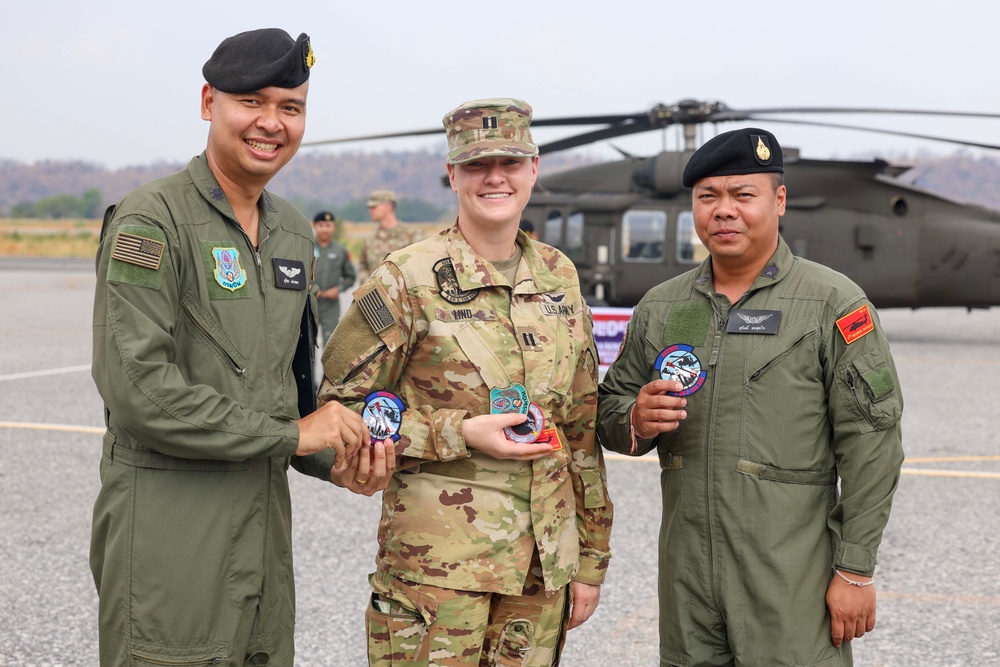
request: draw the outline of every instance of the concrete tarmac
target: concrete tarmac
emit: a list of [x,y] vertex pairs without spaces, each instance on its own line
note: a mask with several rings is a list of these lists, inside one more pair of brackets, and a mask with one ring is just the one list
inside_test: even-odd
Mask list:
[[[905,392],[904,438],[907,460],[876,570],[879,599],[877,628],[854,644],[855,665],[873,667],[959,667],[1000,664],[1000,438],[997,434],[1000,392],[1000,308],[969,313],[959,309],[881,312]],[[97,666],[97,599],[88,564],[91,507],[97,493],[102,425],[102,405],[90,377],[93,262],[0,258],[0,536],[0,666]],[[297,665],[361,667],[366,664],[363,611],[367,598],[366,575],[373,569],[378,503],[290,471],[295,515],[294,539],[297,592]],[[657,664],[656,541],[661,508],[656,460],[608,456],[609,484],[616,510],[612,562],[595,617],[570,634],[563,664],[573,667],[650,667]]]

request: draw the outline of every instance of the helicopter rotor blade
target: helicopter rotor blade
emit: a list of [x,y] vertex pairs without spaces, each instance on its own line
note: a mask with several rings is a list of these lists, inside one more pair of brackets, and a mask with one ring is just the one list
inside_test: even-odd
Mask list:
[[301,146],[314,146],[331,144],[384,139],[393,138],[400,138],[438,134],[445,134],[444,128],[443,128],[400,132],[368,135],[306,142],[302,142]]
[[712,122],[728,120],[741,120],[764,114],[783,114],[787,113],[804,114],[860,114],[913,115],[958,117],[975,118],[1000,118],[1000,113],[904,109],[864,107],[788,107],[786,108],[766,108],[737,110],[727,109],[714,113],[709,120]]
[[858,131],[892,135],[925,140],[929,140],[981,148],[1000,150],[1000,145],[950,138],[906,132],[881,128],[875,128],[825,122],[770,118],[763,118],[752,116],[744,120],[763,121],[769,123],[782,123]]

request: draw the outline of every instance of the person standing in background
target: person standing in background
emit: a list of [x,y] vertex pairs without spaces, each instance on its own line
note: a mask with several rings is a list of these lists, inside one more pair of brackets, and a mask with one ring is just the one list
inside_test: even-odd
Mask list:
[[335,216],[330,211],[321,211],[314,216],[313,227],[316,243],[316,260],[314,280],[319,312],[320,334],[318,338],[321,348],[325,346],[340,320],[340,295],[353,286],[356,280],[356,271],[346,248],[334,239],[336,228]]

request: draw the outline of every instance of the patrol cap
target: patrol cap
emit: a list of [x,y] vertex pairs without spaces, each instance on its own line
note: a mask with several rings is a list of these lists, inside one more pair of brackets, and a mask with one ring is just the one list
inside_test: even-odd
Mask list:
[[522,100],[511,98],[492,98],[466,102],[445,115],[442,121],[446,130],[449,150],[448,163],[454,165],[489,156],[508,156],[529,158],[537,156],[539,151],[530,134],[529,126],[532,116],[532,107]]
[[776,172],[783,173],[783,161],[781,148],[773,134],[765,130],[757,128],[744,128],[719,134],[700,147],[692,156],[683,172],[683,186],[689,188],[704,177]]
[[202,73],[206,81],[216,89],[229,93],[247,93],[267,87],[296,88],[308,80],[311,67],[315,60],[308,36],[304,32],[294,41],[286,31],[276,28],[267,28],[239,33],[223,40],[203,67]]
[[367,207],[371,207],[376,206],[382,203],[390,202],[395,203],[397,200],[394,191],[390,190],[376,190],[371,193],[368,201],[367,202]]
[[334,222],[336,221],[335,217],[333,213],[328,211],[319,211],[315,216],[313,222],[316,223],[325,221]]

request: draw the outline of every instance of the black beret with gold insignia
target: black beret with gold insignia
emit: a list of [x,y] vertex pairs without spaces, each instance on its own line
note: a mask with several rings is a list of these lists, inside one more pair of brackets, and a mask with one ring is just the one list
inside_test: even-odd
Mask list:
[[698,181],[705,177],[775,172],[783,173],[783,161],[781,149],[774,135],[765,130],[757,128],[744,128],[723,133],[712,138],[698,149],[692,156],[683,172],[683,186],[690,188]]
[[230,93],[248,93],[267,87],[296,88],[308,80],[314,57],[308,36],[303,32],[295,41],[284,29],[268,28],[239,33],[222,41],[202,70],[205,80],[216,89]]

